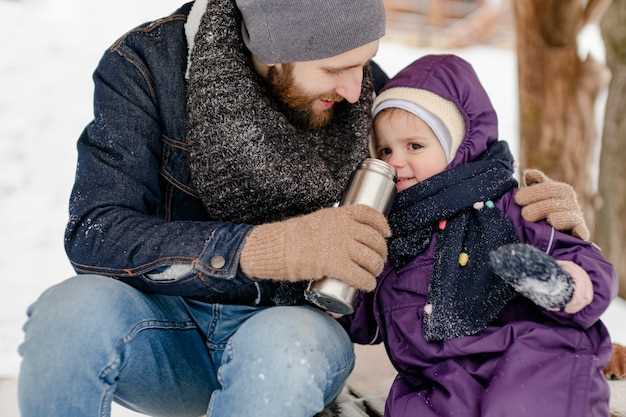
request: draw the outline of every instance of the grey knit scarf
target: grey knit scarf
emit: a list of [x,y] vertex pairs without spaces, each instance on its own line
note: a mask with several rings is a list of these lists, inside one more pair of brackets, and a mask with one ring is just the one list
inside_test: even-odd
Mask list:
[[275,221],[310,212],[338,201],[356,167],[367,155],[368,137],[371,125],[370,111],[373,91],[371,75],[366,70],[361,98],[356,104],[339,103],[333,119],[325,128],[313,130],[301,129],[293,125],[263,80],[255,71],[241,37],[241,16],[233,0],[210,0],[196,37],[191,62],[188,95],[188,137],[190,144],[190,165],[193,183],[211,218],[238,223],[258,224]]

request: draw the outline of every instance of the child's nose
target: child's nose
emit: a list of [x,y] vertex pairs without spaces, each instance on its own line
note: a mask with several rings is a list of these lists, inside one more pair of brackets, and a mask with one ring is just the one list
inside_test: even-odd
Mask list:
[[398,168],[400,168],[404,166],[404,160],[405,159],[400,156],[394,154],[392,155],[391,155],[387,161],[390,165],[397,169]]

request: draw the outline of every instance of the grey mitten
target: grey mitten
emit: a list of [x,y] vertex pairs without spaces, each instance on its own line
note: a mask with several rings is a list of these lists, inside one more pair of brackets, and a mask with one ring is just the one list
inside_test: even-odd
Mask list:
[[507,244],[490,253],[490,263],[494,273],[512,286],[516,291],[529,299],[539,306],[551,310],[561,310],[571,301],[574,291],[574,283],[569,273],[565,271],[548,255],[534,247],[526,244]]

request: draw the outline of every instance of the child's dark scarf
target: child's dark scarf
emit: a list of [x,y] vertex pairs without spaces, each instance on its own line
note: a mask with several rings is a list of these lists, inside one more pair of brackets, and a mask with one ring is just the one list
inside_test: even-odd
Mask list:
[[[479,160],[467,163],[439,174],[404,191],[397,196],[389,217],[393,235],[389,243],[390,260],[395,268],[399,269],[428,248],[434,229],[442,219],[448,220],[443,232],[439,230],[432,278],[427,301],[433,306],[432,314],[424,314],[424,327],[427,340],[443,340],[478,333],[497,317],[501,310],[515,295],[513,289],[501,279],[494,275],[488,263],[489,252],[507,243],[518,242],[512,225],[497,208],[484,207],[480,210],[473,208],[474,203],[495,200],[517,185],[513,175],[513,158],[505,142],[495,142]],[[463,268],[459,263],[459,256],[462,251],[469,255],[469,263]]]
[[361,99],[354,106],[345,102],[337,104],[333,120],[326,128],[312,130],[302,129],[291,123],[280,103],[275,100],[264,81],[255,71],[241,37],[241,17],[234,0],[210,0],[196,36],[191,62],[188,92],[188,141],[190,145],[190,165],[193,184],[211,219],[238,223],[261,224],[311,212],[322,207],[330,206],[340,198],[358,164],[367,157],[368,136],[371,128],[371,110],[373,86],[369,70],[365,71]]

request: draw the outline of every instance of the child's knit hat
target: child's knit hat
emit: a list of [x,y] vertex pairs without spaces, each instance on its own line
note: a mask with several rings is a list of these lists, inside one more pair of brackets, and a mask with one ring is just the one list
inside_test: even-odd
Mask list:
[[386,83],[373,105],[374,116],[387,108],[400,108],[417,115],[429,125],[439,140],[448,158],[448,168],[453,168],[463,163],[477,159],[494,143],[498,140],[498,129],[497,116],[488,96],[472,66],[460,57],[449,55],[426,55],[413,62]]
[[452,161],[464,137],[465,127],[462,115],[454,103],[439,96],[428,90],[408,87],[394,87],[384,91],[375,99],[372,110],[374,117],[385,109],[398,108],[413,114],[425,122],[431,129],[443,148],[448,163]]

